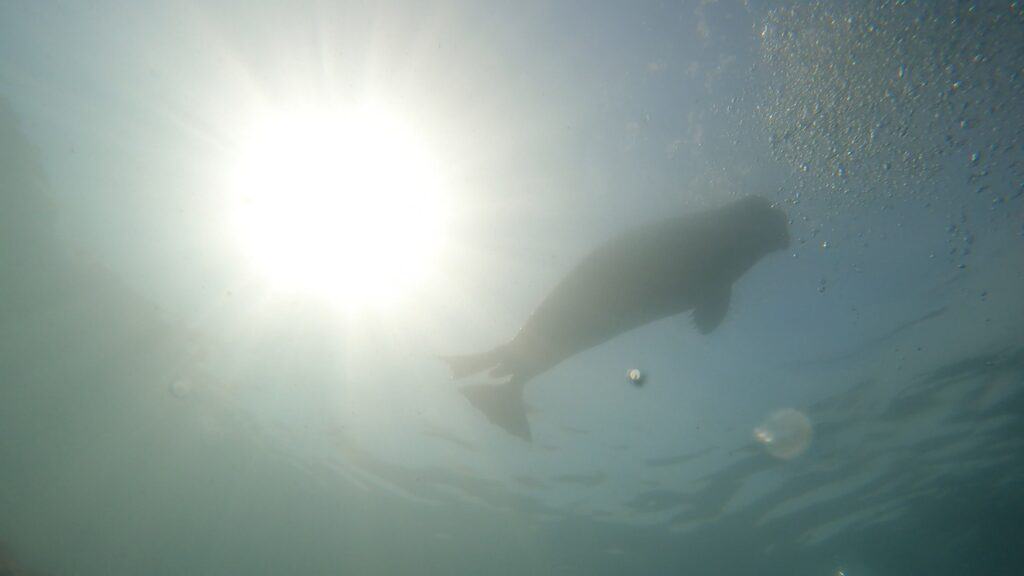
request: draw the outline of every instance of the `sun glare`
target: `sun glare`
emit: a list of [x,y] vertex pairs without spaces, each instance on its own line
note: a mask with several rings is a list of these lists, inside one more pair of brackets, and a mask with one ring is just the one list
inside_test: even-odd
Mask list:
[[363,109],[353,113],[293,112],[270,115],[255,129],[244,146],[233,175],[236,232],[253,263],[278,290],[316,295],[347,306],[390,304],[410,293],[429,273],[440,245],[443,215],[439,169],[421,140],[393,117],[379,110]]

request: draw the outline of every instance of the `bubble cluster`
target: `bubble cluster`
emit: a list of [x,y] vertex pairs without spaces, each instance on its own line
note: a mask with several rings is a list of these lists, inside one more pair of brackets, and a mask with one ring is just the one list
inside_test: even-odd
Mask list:
[[924,185],[961,157],[978,193],[992,196],[996,205],[1013,192],[1001,183],[988,185],[986,179],[998,167],[1020,173],[1024,168],[1019,162],[1022,135],[1018,118],[1024,117],[1024,77],[1024,12],[1019,5],[893,1],[842,3],[796,3],[768,12],[759,28],[764,84],[755,97],[754,112],[764,130],[774,158],[790,166],[802,187],[842,199],[854,180],[858,181],[856,198],[923,194],[930,188]]

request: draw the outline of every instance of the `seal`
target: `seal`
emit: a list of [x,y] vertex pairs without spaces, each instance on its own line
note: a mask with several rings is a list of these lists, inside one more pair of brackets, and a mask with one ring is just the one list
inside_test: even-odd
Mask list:
[[765,255],[789,246],[787,215],[764,198],[752,195],[719,208],[663,220],[631,231],[604,244],[588,255],[550,292],[511,341],[484,353],[441,357],[448,365],[455,380],[488,370],[491,377],[504,379],[499,385],[480,384],[461,387],[462,394],[493,423],[528,442],[531,436],[522,392],[526,383],[569,357],[650,322],[691,310],[699,333],[709,334],[723,321],[729,306],[732,284]]

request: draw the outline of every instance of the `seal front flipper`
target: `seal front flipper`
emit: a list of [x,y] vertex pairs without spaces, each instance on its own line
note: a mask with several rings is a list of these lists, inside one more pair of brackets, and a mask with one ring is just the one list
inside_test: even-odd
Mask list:
[[706,335],[715,329],[723,320],[728,310],[731,297],[731,286],[727,285],[720,288],[709,291],[693,310],[693,318],[699,332]]
[[524,381],[514,378],[499,385],[472,385],[461,388],[460,392],[468,399],[470,403],[484,414],[490,422],[502,428],[511,434],[519,437],[529,442],[531,437],[523,396]]

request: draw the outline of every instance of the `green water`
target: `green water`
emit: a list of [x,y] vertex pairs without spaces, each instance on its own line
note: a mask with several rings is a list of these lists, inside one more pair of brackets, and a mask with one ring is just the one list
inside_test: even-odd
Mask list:
[[[722,2],[677,3],[0,2],[0,574],[756,574],[803,575],[1018,574],[1022,563],[1024,379],[1024,7],[1016,2]],[[713,209],[753,193],[769,199],[789,217],[790,247],[766,255],[734,283],[725,320],[707,336],[697,332],[689,312],[633,328],[535,375],[523,390],[532,440],[511,436],[468,403],[438,356],[482,352],[512,339],[553,288],[599,245],[664,218]],[[387,119],[315,148],[280,136],[258,162],[241,162],[265,119],[297,110],[350,114],[369,106]],[[606,275],[608,292],[651,282],[652,274]],[[237,223],[268,197],[255,243]],[[239,166],[248,166],[245,191],[235,185]],[[322,188],[344,205],[309,195]],[[712,241],[692,253],[717,253]]]

